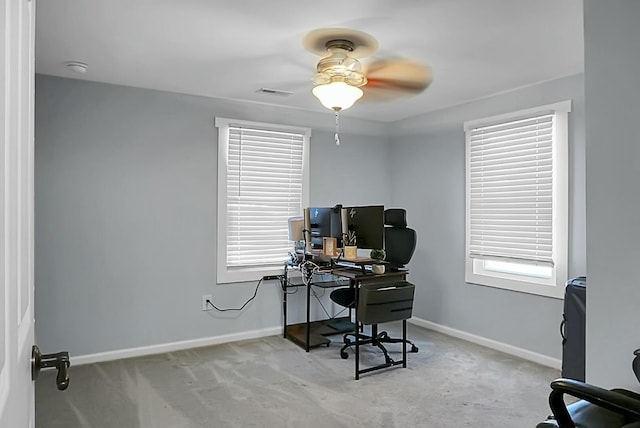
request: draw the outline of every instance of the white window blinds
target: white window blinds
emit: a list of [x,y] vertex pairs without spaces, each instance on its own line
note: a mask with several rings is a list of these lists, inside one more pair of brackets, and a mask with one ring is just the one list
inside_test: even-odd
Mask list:
[[501,123],[475,127],[468,131],[469,151],[469,256],[473,258],[511,260],[553,265],[553,162],[554,114],[542,114]]
[[281,265],[291,247],[288,237],[288,218],[300,214],[302,209],[303,187],[303,154],[306,135],[303,133],[230,125],[228,129],[228,152],[226,178],[227,207],[226,212],[226,268],[249,266]]

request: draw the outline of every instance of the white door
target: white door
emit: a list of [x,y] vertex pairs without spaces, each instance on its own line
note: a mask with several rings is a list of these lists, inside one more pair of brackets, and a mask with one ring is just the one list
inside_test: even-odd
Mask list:
[[3,0],[0,7],[0,58],[2,62],[0,69],[0,191],[0,427],[22,428],[33,427],[35,423],[34,385],[31,379],[31,352],[34,339],[33,209],[34,109],[34,52],[35,0]]

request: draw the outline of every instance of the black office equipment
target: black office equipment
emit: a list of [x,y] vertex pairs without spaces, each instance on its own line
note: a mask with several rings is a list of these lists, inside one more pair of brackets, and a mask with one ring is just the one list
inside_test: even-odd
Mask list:
[[582,276],[567,281],[565,290],[563,319],[561,323],[562,347],[562,368],[561,377],[566,378],[583,381],[585,380],[585,351],[586,297],[586,277]]
[[[383,211],[384,226],[383,230],[384,234],[384,245],[386,253],[386,266],[392,271],[397,271],[405,266],[411,259],[415,250],[417,239],[416,231],[407,227],[406,214],[406,209],[392,208]],[[333,301],[342,306],[348,307],[352,307],[355,300],[353,289],[346,288],[335,290],[330,296]]]
[[358,321],[368,325],[407,319],[411,317],[413,304],[415,286],[405,280],[397,281],[378,283],[369,283],[361,285],[358,306]]
[[[330,295],[331,300],[342,306],[352,309],[358,307],[358,323],[371,325],[371,334],[367,335],[363,333],[348,333],[343,336],[344,345],[340,352],[341,358],[348,358],[346,350],[355,344],[359,345],[370,344],[378,347],[383,353],[385,357],[385,363],[372,369],[391,366],[395,364],[384,345],[386,343],[401,343],[403,347],[403,357],[406,352],[406,347],[410,345],[410,352],[418,352],[418,348],[406,338],[406,319],[411,318],[414,291],[415,287],[402,278],[391,283],[385,280],[377,281],[370,281],[362,285],[357,293],[357,287],[341,288],[333,291]],[[383,217],[389,226],[384,228],[386,259],[390,264],[392,272],[403,273],[402,269],[410,260],[416,247],[416,234],[414,230],[407,227],[406,218],[406,211],[402,209],[389,209],[383,212]],[[403,338],[390,338],[387,332],[378,332],[378,323],[386,322],[394,320],[403,320]],[[356,379],[358,374],[366,372],[356,370]],[[406,358],[403,358],[403,365],[406,365]]]
[[308,250],[313,250],[322,249],[323,245],[323,237],[335,237],[339,242],[342,236],[341,209],[341,205],[333,207],[310,207],[305,209],[305,229],[309,231],[310,243],[307,247]]
[[[367,282],[362,284],[359,291],[357,307],[357,320],[359,324],[371,326],[371,334],[367,335],[363,333],[348,333],[344,335],[344,345],[339,353],[343,359],[349,358],[346,349],[354,345],[360,346],[369,344],[375,346],[381,350],[385,359],[384,363],[364,369],[356,368],[356,380],[360,374],[401,364],[406,368],[406,343],[411,344],[411,352],[418,352],[418,348],[406,338],[406,319],[411,318],[415,286],[405,280],[392,280],[386,279],[382,282]],[[390,338],[386,332],[378,332],[378,324],[393,321],[402,321],[402,338]],[[397,361],[391,358],[384,343],[402,343],[402,360]]]
[[[563,378],[552,381],[551,386],[552,390],[549,396],[549,404],[553,415],[546,420],[538,424],[536,428],[636,428],[640,427],[640,394],[624,389],[615,389],[609,390],[572,379]],[[632,365],[636,377],[640,382],[640,348],[634,351],[635,356]],[[567,395],[580,399],[578,401],[566,406],[563,395]]]
[[341,221],[343,233],[350,231],[356,234],[356,247],[363,249],[381,249],[384,245],[384,206],[379,205],[373,206],[355,206],[342,208],[341,217]]
[[386,261],[390,270],[395,270],[403,268],[411,259],[415,250],[417,239],[416,231],[407,227],[406,214],[406,209],[391,208],[384,211],[384,233],[385,239]]

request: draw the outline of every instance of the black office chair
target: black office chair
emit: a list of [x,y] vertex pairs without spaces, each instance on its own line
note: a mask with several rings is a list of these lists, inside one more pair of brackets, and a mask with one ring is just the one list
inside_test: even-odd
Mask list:
[[[571,379],[562,378],[553,381],[551,385],[552,391],[549,397],[549,403],[553,415],[545,421],[538,424],[537,428],[625,428],[640,428],[640,394],[624,389],[616,389],[608,390],[579,381]],[[640,348],[634,352],[635,356],[632,366],[636,376],[640,382]],[[581,399],[567,406],[564,401],[564,394]]]
[[416,231],[407,227],[406,214],[406,210],[394,208],[385,210],[384,215],[385,231],[385,246],[387,267],[392,271],[396,271],[405,267],[411,259],[415,250],[417,239]]
[[[406,216],[406,209],[386,209],[384,213],[385,233],[385,245],[387,268],[394,272],[403,268],[410,261],[415,250],[417,238],[416,232],[412,229],[407,227]],[[415,353],[419,350],[417,346],[405,338],[391,338],[386,331],[377,332],[377,324],[371,323],[371,335],[360,333],[355,338],[353,333],[346,333],[343,337],[344,345],[340,352],[342,358],[349,358],[346,349],[355,344],[354,340],[358,340],[360,345],[370,344],[379,348],[383,353],[388,364],[393,363],[383,343],[401,343],[412,346],[409,351]],[[386,321],[406,319],[411,316],[411,311],[413,300],[413,285],[404,281],[397,281],[398,293],[392,293],[393,298],[398,298],[398,302],[390,302],[398,318],[382,317]],[[355,290],[349,287],[334,290],[330,295],[331,300],[340,305],[351,309],[355,308]],[[364,319],[370,320],[376,318],[377,314],[372,317],[363,312]],[[406,295],[407,283],[411,288],[410,300]],[[401,306],[403,310],[397,310]]]

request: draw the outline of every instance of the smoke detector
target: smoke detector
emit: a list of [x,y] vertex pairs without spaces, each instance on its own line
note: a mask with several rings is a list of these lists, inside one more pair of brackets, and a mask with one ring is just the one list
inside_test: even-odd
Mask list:
[[70,61],[65,64],[68,68],[74,72],[79,73],[86,73],[88,66],[86,63],[82,62],[74,61]]

